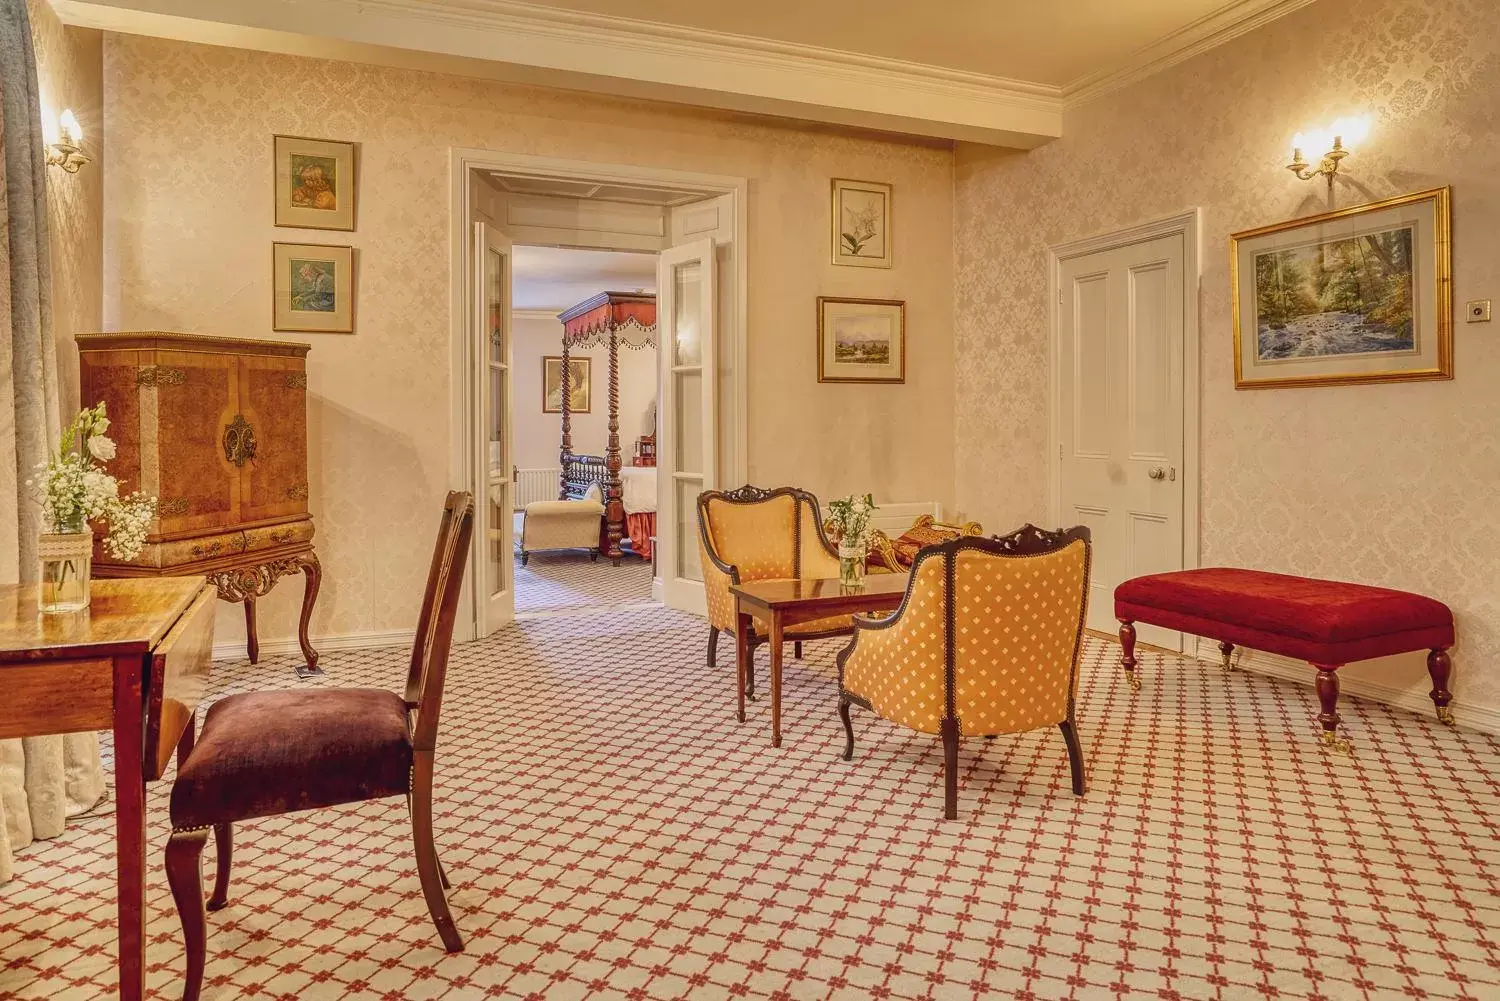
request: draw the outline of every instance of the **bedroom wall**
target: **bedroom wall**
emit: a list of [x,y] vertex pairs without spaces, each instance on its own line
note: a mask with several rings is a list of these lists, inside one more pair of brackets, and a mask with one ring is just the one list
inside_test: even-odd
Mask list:
[[[561,355],[562,324],[554,318],[516,316],[513,321],[514,463],[519,468],[557,468],[562,415],[542,413],[542,357]],[[623,460],[628,466],[637,437],[650,431],[649,417],[656,399],[657,357],[655,350],[621,348],[618,353],[620,402],[619,433]],[[588,356],[591,360],[591,412],[571,415],[571,436],[575,453],[603,455],[607,440],[608,349],[604,347],[570,351],[570,356]]]
[[62,109],[72,108],[84,132],[84,148],[94,160],[72,175],[52,166],[46,169],[50,256],[53,279],[54,330],[59,360],[58,375],[64,423],[79,409],[78,389],[79,379],[75,335],[102,329],[104,153],[102,32],[62,25],[47,0],[28,0],[44,126],[50,137]]
[[[1203,211],[1201,310],[1202,564],[1238,565],[1375,583],[1429,593],[1453,606],[1458,623],[1454,689],[1461,706],[1489,713],[1489,726],[1500,721],[1500,483],[1500,327],[1455,325],[1455,381],[1236,392],[1233,383],[1227,242],[1230,232],[1326,209],[1323,186],[1299,181],[1283,168],[1293,133],[1353,113],[1372,113],[1373,133],[1347,161],[1337,194],[1340,207],[1446,184],[1453,187],[1454,299],[1500,298],[1500,7],[1490,0],[1322,0],[1262,29],[1067,114],[1062,139],[1024,155],[965,145],[957,150],[955,207],[957,372],[956,481],[958,505],[989,525],[1047,518],[1047,362],[1046,247],[1200,206]],[[1419,656],[1345,668],[1341,677],[1422,703],[1430,686]]]
[[[113,34],[105,39],[106,129],[111,155],[104,234],[108,329],[159,328],[256,337],[271,335],[269,243],[288,239],[353,244],[359,251],[357,334],[298,336],[314,345],[308,359],[311,499],[326,576],[312,629],[316,635],[365,636],[410,628],[415,616],[433,528],[449,478],[448,192],[450,147],[459,146],[668,167],[749,178],[748,457],[751,479],[767,484],[797,483],[823,495],[868,490],[892,499],[951,501],[953,478],[952,153],[942,149],[734,118],[689,109],[426,73]],[[302,233],[272,227],[271,137],[278,133],[356,140],[362,144],[357,233]],[[908,380],[904,386],[821,386],[816,383],[815,297],[820,294],[900,298],[908,301]],[[829,182],[835,176],[894,183],[894,269],[836,268],[829,263]],[[293,581],[259,603],[263,638],[269,642],[293,635],[300,588]],[[222,642],[243,635],[237,611],[226,607],[218,627]]]

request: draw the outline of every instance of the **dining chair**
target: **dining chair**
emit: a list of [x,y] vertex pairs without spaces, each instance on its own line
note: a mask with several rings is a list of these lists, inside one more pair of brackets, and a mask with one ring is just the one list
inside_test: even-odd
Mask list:
[[451,916],[445,893],[448,883],[434,846],[432,827],[434,760],[444,684],[458,599],[472,536],[474,504],[468,492],[449,492],[445,504],[422,603],[403,696],[378,688],[342,688],[260,691],[227,696],[209,707],[197,738],[189,738],[170,797],[171,834],[165,852],[166,873],[182,924],[188,962],[183,1001],[197,1001],[202,987],[206,950],[206,918],[200,860],[209,829],[213,829],[217,850],[217,874],[207,910],[219,910],[228,904],[233,822],[392,796],[407,797],[418,873],[426,904],[447,952],[460,952],[464,945]]
[[901,605],[893,614],[877,618],[855,616],[853,639],[838,655],[839,711],[847,735],[843,759],[851,761],[855,742],[849,708],[857,704],[887,720],[921,732],[941,734],[944,753],[944,816],[956,818],[959,737],[1000,735],[1055,725],[1062,731],[1070,762],[1074,794],[1085,794],[1085,768],[1075,720],[1075,702],[1091,560],[1090,531],[1083,526],[1053,533],[1028,524],[1010,535],[996,538],[962,537],[919,552]]

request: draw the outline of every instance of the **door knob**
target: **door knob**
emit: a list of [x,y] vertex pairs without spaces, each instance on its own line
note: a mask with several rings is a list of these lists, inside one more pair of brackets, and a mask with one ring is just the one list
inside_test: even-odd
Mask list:
[[1148,476],[1154,480],[1161,480],[1165,478],[1166,472],[1164,468],[1160,466],[1153,466],[1148,472]]

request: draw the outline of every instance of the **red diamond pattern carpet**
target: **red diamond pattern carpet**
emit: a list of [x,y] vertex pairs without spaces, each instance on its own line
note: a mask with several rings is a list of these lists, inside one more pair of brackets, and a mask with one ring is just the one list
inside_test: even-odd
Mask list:
[[[211,915],[205,999],[534,999],[544,1001],[750,998],[755,999],[1275,999],[1500,998],[1500,741],[1352,698],[1340,705],[1357,746],[1354,759],[1328,753],[1315,738],[1311,690],[1174,656],[1144,655],[1144,690],[1133,696],[1114,666],[1115,646],[1089,640],[1079,716],[1091,776],[1088,796],[1072,797],[1061,735],[1046,731],[963,745],[959,820],[942,821],[938,741],[856,714],[856,759],[843,763],[832,676],[837,640],[809,645],[806,662],[788,661],[784,749],[770,749],[767,705],[751,702],[749,722],[734,723],[729,643],[715,677],[704,668],[702,622],[661,608],[536,618],[455,650],[439,751],[437,836],[467,952],[444,955],[422,902],[400,799],[240,824],[230,906]],[[70,1001],[113,996],[114,928],[112,819],[85,819],[17,858],[17,879],[0,889],[0,997]],[[179,997],[183,949],[161,866],[168,780],[151,788],[148,980],[156,998]],[[329,654],[325,684],[399,686],[405,650]],[[214,695],[294,682],[286,659],[216,665]]]

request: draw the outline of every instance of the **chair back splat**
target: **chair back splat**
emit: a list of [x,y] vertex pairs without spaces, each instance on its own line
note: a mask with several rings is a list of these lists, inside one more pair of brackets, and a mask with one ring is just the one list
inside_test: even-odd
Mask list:
[[430,751],[434,749],[457,606],[463,578],[462,563],[470,548],[475,503],[468,493],[455,491],[448,493],[430,568],[411,658],[405,696],[411,716],[412,746],[415,751]]

